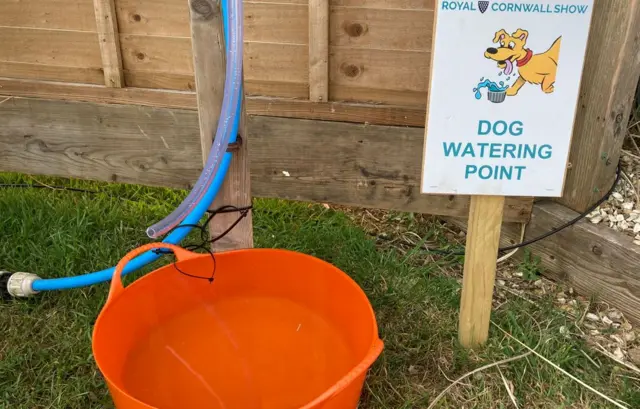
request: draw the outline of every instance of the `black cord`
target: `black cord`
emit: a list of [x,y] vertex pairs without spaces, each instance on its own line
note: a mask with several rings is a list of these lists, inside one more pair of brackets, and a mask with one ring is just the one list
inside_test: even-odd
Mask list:
[[621,177],[621,170],[619,165],[616,170],[616,179],[607,193],[585,211],[577,216],[573,219],[556,228],[555,228],[544,234],[534,238],[522,242],[522,243],[502,248],[499,251],[505,252],[533,244],[575,224],[579,221],[584,218],[607,200],[611,196],[619,182]]
[[39,184],[33,184],[21,183],[19,184],[0,184],[0,188],[37,188],[55,190],[65,191],[87,193],[94,194],[105,193],[100,191],[69,187],[65,186],[54,186]]
[[[188,250],[195,249],[195,250],[202,249],[210,253],[214,262],[214,270],[212,276],[208,278],[204,277],[194,276],[181,271],[181,273],[195,278],[201,278],[213,281],[213,276],[215,273],[215,254],[207,247],[226,236],[242,219],[248,215],[253,206],[239,208],[235,206],[225,205],[213,210],[208,210],[209,216],[203,224],[191,224],[179,225],[171,229],[167,234],[179,228],[184,227],[198,228],[201,232],[201,244],[183,247]],[[593,211],[610,197],[621,178],[621,170],[619,164],[616,169],[616,179],[607,193],[584,212],[560,226],[552,229],[546,233],[537,237],[513,245],[500,248],[498,252],[505,252],[521,248],[532,244],[544,239],[565,229],[575,224]],[[230,213],[239,211],[240,215],[236,221],[222,233],[215,237],[209,239],[206,227],[217,214],[226,213]],[[50,186],[39,184],[28,184],[0,184],[0,188],[46,188],[54,190],[59,190],[94,194],[103,193],[99,191],[68,187],[64,186]],[[466,251],[453,251],[438,249],[427,249],[429,252],[447,255],[463,256]],[[163,249],[153,250],[158,254],[170,254],[171,252]],[[543,200],[546,198],[542,198],[538,200]]]
[[[190,251],[203,250],[210,254],[213,262],[213,267],[211,275],[207,277],[191,274],[180,269],[175,260],[173,264],[175,269],[180,273],[191,278],[208,280],[210,284],[214,281],[217,264],[215,254],[211,249],[211,245],[224,237],[239,223],[246,217],[253,208],[251,205],[244,207],[238,207],[229,205],[225,205],[213,210],[206,211],[209,215],[205,221],[201,224],[185,224],[176,226],[169,230],[166,234],[167,235],[179,228],[188,227],[199,229],[201,236],[201,242],[189,245],[183,246],[183,248]],[[215,237],[209,238],[207,227],[216,215],[224,213],[232,213],[237,212],[241,214],[227,229]],[[167,249],[157,249],[152,251],[157,254],[172,254],[173,252]]]
[[[537,237],[521,242],[521,243],[499,248],[498,252],[505,252],[521,248],[532,244],[542,240],[567,228],[572,226],[592,212],[609,198],[613,193],[621,178],[621,169],[619,164],[616,170],[616,177],[614,182],[607,193],[585,211],[580,214],[573,219]],[[427,249],[427,251],[440,254],[461,256],[465,254],[465,251],[449,251],[437,249]]]

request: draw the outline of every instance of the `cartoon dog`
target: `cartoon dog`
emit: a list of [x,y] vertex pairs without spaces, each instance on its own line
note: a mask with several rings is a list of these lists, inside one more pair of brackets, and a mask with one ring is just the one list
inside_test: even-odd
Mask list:
[[535,54],[529,49],[525,47],[529,34],[526,30],[519,29],[510,36],[503,28],[496,33],[493,42],[499,44],[498,48],[489,47],[484,54],[485,58],[496,61],[499,68],[504,69],[505,74],[511,74],[514,64],[518,66],[519,77],[516,81],[505,93],[509,96],[515,96],[525,83],[540,84],[543,92],[548,93],[553,93],[561,42],[561,37],[557,38],[548,50],[539,54]]

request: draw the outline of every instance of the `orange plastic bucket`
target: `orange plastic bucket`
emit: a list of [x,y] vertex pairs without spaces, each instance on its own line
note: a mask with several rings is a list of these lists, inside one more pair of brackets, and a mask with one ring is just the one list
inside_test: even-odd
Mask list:
[[[209,254],[196,254],[172,245],[154,243],[139,248],[126,255],[116,267],[108,299],[95,324],[92,344],[95,360],[105,379],[117,409],[356,409],[367,371],[383,350],[373,310],[364,292],[350,277],[332,265],[311,256],[283,250],[257,249],[223,252],[215,256],[215,278],[213,282],[188,276],[209,277],[214,268],[214,261]],[[126,263],[141,253],[158,248],[171,249],[179,261],[154,271],[123,289],[121,273]]]

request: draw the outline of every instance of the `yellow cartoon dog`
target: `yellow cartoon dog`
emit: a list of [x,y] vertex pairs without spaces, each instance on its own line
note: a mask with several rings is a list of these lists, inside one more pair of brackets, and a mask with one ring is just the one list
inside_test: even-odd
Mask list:
[[509,96],[515,96],[525,83],[540,84],[543,92],[548,93],[553,93],[561,42],[561,37],[557,38],[548,50],[539,54],[534,54],[526,45],[529,33],[525,30],[519,29],[510,36],[504,29],[496,32],[493,42],[499,44],[499,48],[489,47],[484,54],[485,58],[496,61],[499,68],[504,69],[505,75],[510,75],[513,71],[514,64],[518,67],[519,77],[516,81],[505,93]]

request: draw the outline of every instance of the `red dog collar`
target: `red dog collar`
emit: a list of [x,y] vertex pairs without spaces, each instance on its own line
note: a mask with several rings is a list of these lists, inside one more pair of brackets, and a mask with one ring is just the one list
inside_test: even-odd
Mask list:
[[533,53],[530,49],[526,49],[526,55],[522,59],[516,60],[517,66],[520,67],[524,66],[525,65],[531,60]]

